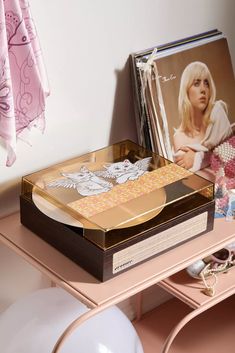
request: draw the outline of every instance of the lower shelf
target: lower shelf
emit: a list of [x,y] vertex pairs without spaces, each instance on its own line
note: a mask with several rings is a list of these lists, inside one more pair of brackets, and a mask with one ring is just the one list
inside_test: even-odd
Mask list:
[[[231,292],[235,293],[235,288],[234,275],[235,265],[226,273],[220,273],[217,275],[218,281],[217,285],[215,287],[215,296],[211,297],[202,292],[205,286],[201,280],[197,280],[189,276],[186,272],[186,270],[181,271],[169,277],[164,280],[159,282],[159,285],[170,293],[184,302],[188,305],[193,308],[197,308],[208,303],[213,299],[214,301],[216,300],[221,301],[225,298],[231,295]],[[209,278],[207,281],[208,283],[212,283],[213,279]]]
[[[235,328],[234,305],[235,297],[232,296],[195,318],[182,329],[177,336],[170,349],[169,353],[197,353],[201,352],[206,353],[219,353],[223,352],[230,353],[234,353],[234,342]],[[167,337],[170,332],[179,321],[192,310],[186,305],[177,299],[174,298],[148,313],[144,315],[139,321],[133,322],[142,342],[145,353],[160,353]]]

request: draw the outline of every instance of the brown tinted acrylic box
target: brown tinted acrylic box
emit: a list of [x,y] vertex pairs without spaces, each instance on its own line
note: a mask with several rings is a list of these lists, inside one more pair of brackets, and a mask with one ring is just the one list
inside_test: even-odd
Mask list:
[[141,147],[132,142],[127,140],[64,162],[26,176],[22,180],[22,189],[20,200],[21,222],[36,234],[93,275],[101,281],[107,280],[143,262],[152,258],[212,229],[214,218],[214,188],[212,183]]

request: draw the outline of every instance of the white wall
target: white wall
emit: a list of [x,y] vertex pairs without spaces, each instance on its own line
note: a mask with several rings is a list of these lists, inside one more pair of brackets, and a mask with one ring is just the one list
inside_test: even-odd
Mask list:
[[[130,53],[214,28],[222,30],[227,36],[234,67],[235,67],[235,34],[233,26],[235,16],[235,2],[231,0],[131,0],[86,0],[30,0],[31,8],[38,32],[43,52],[51,88],[51,96],[47,99],[46,112],[46,130],[43,136],[37,131],[32,132],[32,148],[19,141],[17,148],[17,160],[11,168],[5,167],[6,152],[0,142],[0,217],[19,209],[18,201],[20,180],[22,176],[62,160],[96,149],[125,138],[136,139],[128,58]],[[18,270],[15,275],[14,290],[10,282],[14,276],[14,270],[9,278],[5,274],[8,268],[18,267],[20,259],[4,247],[0,246],[1,265],[0,270],[1,286],[12,300],[22,292],[18,288]],[[21,263],[20,270],[26,274],[25,287],[31,290],[41,284],[41,277],[28,269],[27,265]]]

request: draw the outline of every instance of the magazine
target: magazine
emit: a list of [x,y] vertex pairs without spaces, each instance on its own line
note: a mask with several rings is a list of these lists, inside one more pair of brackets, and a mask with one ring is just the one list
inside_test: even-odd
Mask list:
[[223,33],[217,30],[213,30],[171,43],[132,54],[131,59],[134,87],[135,112],[139,143],[182,166],[183,167],[213,180],[213,174],[210,168],[210,151],[234,134],[235,128],[235,83],[232,65],[227,41]]

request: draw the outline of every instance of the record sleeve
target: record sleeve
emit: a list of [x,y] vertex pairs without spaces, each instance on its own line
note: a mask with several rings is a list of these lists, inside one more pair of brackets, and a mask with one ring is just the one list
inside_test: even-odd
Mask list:
[[[139,143],[154,151],[160,155],[214,182],[215,174],[211,168],[210,157],[212,150],[235,134],[235,106],[234,102],[235,84],[233,69],[227,40],[224,34],[218,30],[210,31],[138,52],[131,55],[131,63],[136,121]],[[200,91],[196,92],[196,84],[200,83],[204,87],[200,87]],[[197,97],[192,95],[193,90]]]

